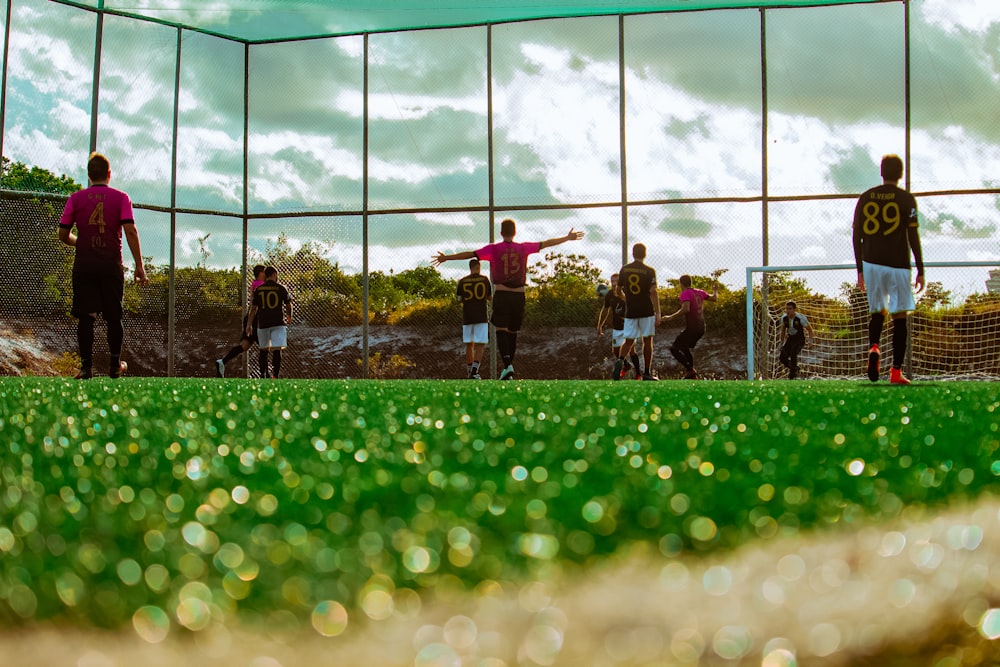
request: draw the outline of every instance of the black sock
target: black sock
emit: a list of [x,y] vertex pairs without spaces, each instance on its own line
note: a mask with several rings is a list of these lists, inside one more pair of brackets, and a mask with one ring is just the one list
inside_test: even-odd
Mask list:
[[509,332],[509,350],[510,360],[507,365],[511,365],[516,354],[517,342],[517,332]]
[[280,374],[281,365],[282,357],[282,353],[281,349],[274,349],[273,352],[273,377],[277,378]]
[[878,345],[880,341],[882,329],[884,325],[885,316],[881,312],[877,313],[872,313],[869,324],[869,346],[874,345]]
[[79,351],[81,359],[81,366],[84,370],[92,368],[94,337],[94,318],[89,315],[82,315],[78,321],[78,331],[77,329]]
[[636,370],[637,374],[641,372],[641,369],[639,357],[637,353],[633,352],[630,356],[631,361],[632,365]]
[[239,356],[244,351],[241,345],[235,345],[222,359],[224,364]]
[[901,369],[904,362],[907,346],[907,339],[908,329],[907,318],[893,319],[893,367],[897,369]]
[[268,364],[268,350],[261,350],[259,353],[259,364],[260,376],[263,380],[263,378],[267,378]]
[[512,333],[505,331],[497,331],[496,334],[498,351],[501,357],[504,367],[510,366],[512,362],[513,354],[511,346]]
[[124,328],[121,320],[107,322],[108,331],[107,329],[109,356],[109,369],[112,374],[118,374],[124,338]]

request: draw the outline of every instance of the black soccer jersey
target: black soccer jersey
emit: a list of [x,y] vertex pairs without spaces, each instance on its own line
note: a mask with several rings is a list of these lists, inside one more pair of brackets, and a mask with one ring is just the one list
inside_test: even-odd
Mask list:
[[492,284],[486,276],[481,274],[470,274],[459,280],[456,293],[458,299],[463,303],[463,324],[475,324],[488,322],[487,304],[492,295]]
[[[868,189],[858,200],[853,218],[853,240],[857,269],[861,271],[863,262],[898,268],[909,268],[911,251],[909,234],[915,233],[918,223],[916,199],[908,192],[891,183]],[[915,259],[918,269],[922,271],[922,258],[918,249]]]
[[272,280],[269,280],[255,289],[253,296],[253,302],[258,308],[257,323],[258,328],[262,329],[284,325],[284,305],[292,301],[285,287]]
[[650,289],[656,286],[656,274],[654,269],[637,260],[622,267],[619,273],[619,284],[624,291],[626,304],[626,312],[625,317],[632,319],[647,317],[655,315],[655,310],[650,295]]
[[626,305],[625,301],[612,291],[609,291],[604,297],[603,306],[610,309],[612,316],[612,330],[624,330],[624,322]]

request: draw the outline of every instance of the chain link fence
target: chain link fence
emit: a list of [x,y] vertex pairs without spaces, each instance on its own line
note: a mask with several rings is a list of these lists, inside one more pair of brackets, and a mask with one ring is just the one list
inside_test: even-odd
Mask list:
[[[990,167],[1000,163],[987,106],[950,102],[963,83],[946,77],[932,55],[948,34],[929,21],[931,0],[911,9],[898,3],[768,10],[749,9],[561,19],[267,43],[246,43],[172,26],[37,0],[12,0],[8,38],[0,192],[0,254],[10,273],[0,296],[0,322],[12,342],[4,351],[3,373],[71,374],[76,322],[68,315],[72,253],[56,241],[56,222],[74,182],[81,185],[88,144],[112,158],[113,184],[132,196],[151,285],[126,287],[126,357],[133,375],[212,377],[216,360],[239,342],[253,264],[274,265],[296,303],[281,375],[292,378],[462,378],[466,372],[455,283],[469,269],[463,261],[430,268],[435,253],[476,249],[496,239],[501,218],[518,221],[517,240],[545,240],[583,229],[586,238],[539,253],[530,266],[527,314],[516,357],[519,378],[605,378],[611,367],[610,339],[597,337],[597,285],[629,259],[632,243],[644,242],[659,278],[663,313],[676,311],[681,273],[710,290],[710,274],[724,268],[721,300],[707,309],[709,331],[698,350],[711,377],[746,377],[745,266],[851,263],[850,220],[856,195],[876,182],[879,154],[906,151],[908,184],[920,200],[926,259],[946,262],[997,256],[998,187]],[[653,367],[665,378],[680,371],[666,350],[680,326],[670,323],[658,335]],[[257,377],[256,348],[229,365],[229,376]],[[496,377],[495,359],[487,353],[482,375]],[[103,332],[99,325],[96,367],[102,368]],[[63,52],[76,54],[71,65],[51,55]]]

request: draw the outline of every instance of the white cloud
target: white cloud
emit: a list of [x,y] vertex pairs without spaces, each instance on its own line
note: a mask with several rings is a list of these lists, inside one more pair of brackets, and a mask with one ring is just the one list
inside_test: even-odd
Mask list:
[[1000,3],[995,0],[924,0],[914,5],[927,22],[938,26],[948,32],[955,32],[959,30],[966,30],[979,33],[984,33],[994,24],[1000,22]]

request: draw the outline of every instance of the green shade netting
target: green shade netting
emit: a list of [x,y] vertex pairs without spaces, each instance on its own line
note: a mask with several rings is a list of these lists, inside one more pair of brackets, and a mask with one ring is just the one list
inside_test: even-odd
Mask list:
[[112,13],[139,17],[249,42],[287,40],[310,37],[437,27],[454,27],[544,18],[703,10],[710,9],[800,7],[888,2],[900,2],[896,0],[652,0],[641,1],[599,0],[584,3],[577,0],[380,0],[173,0],[169,2],[142,0],[52,0],[61,4],[105,10]]

